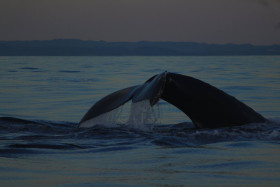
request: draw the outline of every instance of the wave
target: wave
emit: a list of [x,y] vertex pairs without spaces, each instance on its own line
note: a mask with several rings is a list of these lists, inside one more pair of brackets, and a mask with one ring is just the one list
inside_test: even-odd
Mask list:
[[82,71],[69,70],[60,70],[59,73],[80,73]]
[[29,120],[12,117],[0,117],[0,139],[2,143],[0,147],[0,153],[5,153],[16,152],[15,150],[22,152],[22,149],[35,150],[74,150],[79,149],[88,150],[95,149],[102,149],[110,147],[113,149],[124,149],[128,146],[137,147],[138,144],[147,143],[163,146],[198,146],[215,143],[229,141],[269,141],[280,142],[280,119],[272,119],[270,123],[261,123],[249,124],[241,126],[229,127],[213,129],[196,129],[193,124],[189,122],[177,124],[162,125],[158,124],[154,126],[152,131],[145,131],[128,128],[124,123],[112,128],[100,125],[95,126],[91,128],[81,129],[77,128],[77,124],[72,122],[60,122],[37,120]]

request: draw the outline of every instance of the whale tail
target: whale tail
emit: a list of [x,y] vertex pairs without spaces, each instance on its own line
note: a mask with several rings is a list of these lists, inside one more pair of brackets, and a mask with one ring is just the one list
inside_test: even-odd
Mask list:
[[175,106],[185,113],[193,122],[197,127],[206,128],[213,128],[227,126],[234,126],[257,122],[266,122],[266,119],[248,106],[235,98],[213,86],[200,80],[188,76],[166,72],[154,76],[149,79],[143,84],[122,89],[106,96],[93,105],[81,120],[79,123],[78,127],[85,127],[85,123],[103,114],[111,111],[119,107],[132,99],[133,104],[144,100],[148,100],[151,106],[155,105],[160,99],[162,99]]

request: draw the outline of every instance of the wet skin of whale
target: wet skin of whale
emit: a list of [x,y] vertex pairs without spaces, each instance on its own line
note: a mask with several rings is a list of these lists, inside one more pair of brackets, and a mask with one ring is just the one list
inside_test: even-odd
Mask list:
[[262,123],[267,121],[265,118],[248,106],[240,101],[219,89],[209,84],[189,76],[174,73],[164,72],[154,76],[147,80],[144,84],[130,87],[117,91],[105,97],[92,106],[79,123],[78,127],[87,127],[91,120],[103,114],[119,107],[130,100],[134,103],[148,99],[151,106],[155,105],[160,99],[162,99],[175,106],[187,115],[198,128],[213,128],[231,126],[237,126],[252,123]]

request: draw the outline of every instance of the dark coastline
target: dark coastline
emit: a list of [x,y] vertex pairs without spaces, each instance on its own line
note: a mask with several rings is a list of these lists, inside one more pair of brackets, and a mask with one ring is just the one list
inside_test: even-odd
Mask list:
[[75,39],[56,39],[52,40],[44,40],[22,41],[0,41],[0,56],[218,56],[263,55],[280,55],[280,45],[259,46],[248,44],[213,44],[190,42],[152,42],[148,41],[132,42],[117,42],[95,41],[87,41]]

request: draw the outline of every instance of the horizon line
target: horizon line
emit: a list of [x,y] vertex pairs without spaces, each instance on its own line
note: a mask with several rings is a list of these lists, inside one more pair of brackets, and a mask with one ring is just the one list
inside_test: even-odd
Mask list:
[[45,39],[39,40],[41,39],[29,40],[0,40],[0,42],[27,42],[38,41],[42,42],[47,41],[66,40],[80,41],[87,42],[95,42],[114,43],[136,43],[147,42],[170,43],[193,43],[209,45],[243,45],[260,46],[280,46],[280,44],[264,44],[266,45],[247,43],[235,43],[231,42],[223,43],[212,43],[204,42],[186,41],[175,41],[165,40],[159,41],[147,40],[129,41],[116,41],[98,40],[87,40],[75,38],[55,38],[53,39]]

